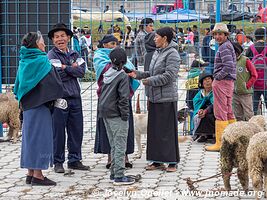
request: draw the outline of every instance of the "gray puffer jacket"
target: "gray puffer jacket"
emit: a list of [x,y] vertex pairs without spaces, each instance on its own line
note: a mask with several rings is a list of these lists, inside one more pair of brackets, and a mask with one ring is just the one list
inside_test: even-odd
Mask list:
[[178,75],[180,57],[176,49],[177,45],[173,40],[166,48],[157,49],[154,53],[150,64],[149,71],[142,72],[140,71],[136,71],[137,79],[148,79],[148,95],[149,101],[153,103],[172,102],[177,101],[178,99],[177,81]]

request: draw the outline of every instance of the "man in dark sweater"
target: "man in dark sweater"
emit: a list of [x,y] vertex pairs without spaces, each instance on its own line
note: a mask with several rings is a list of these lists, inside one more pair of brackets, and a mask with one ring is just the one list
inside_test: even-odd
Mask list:
[[214,115],[216,119],[215,123],[216,139],[216,143],[213,145],[205,148],[208,151],[219,151],[221,147],[221,137],[223,132],[227,125],[235,121],[235,117],[233,113],[232,106],[232,102],[234,86],[234,82],[236,79],[236,56],[234,48],[232,44],[228,39],[229,33],[227,26],[223,23],[216,23],[216,24],[212,32],[215,39],[219,44],[219,47],[215,57],[214,74],[213,73],[214,80],[212,84],[213,91],[214,97]]
[[66,136],[65,129],[67,133],[68,161],[68,168],[79,170],[89,170],[89,166],[85,166],[81,163],[82,157],[81,152],[81,148],[83,136],[83,123],[82,104],[80,92],[80,86],[77,79],[84,77],[86,65],[84,60],[79,56],[78,52],[72,50],[67,47],[68,43],[73,35],[72,31],[67,28],[65,24],[58,22],[48,34],[48,37],[52,40],[55,47],[48,52],[48,57],[53,66],[56,68],[61,78],[63,85],[63,99],[67,100],[68,107],[65,109],[55,108],[52,116],[53,120],[54,144],[54,169],[56,173],[64,173],[63,164],[65,160],[65,148]]

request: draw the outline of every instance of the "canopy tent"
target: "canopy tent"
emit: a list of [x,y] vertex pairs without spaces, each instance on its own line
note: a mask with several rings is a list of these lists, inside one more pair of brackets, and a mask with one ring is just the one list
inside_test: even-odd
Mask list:
[[200,21],[206,19],[210,18],[209,17],[205,15],[199,14],[194,10],[182,9],[178,9],[176,10],[171,11],[173,12],[157,15],[153,15],[151,14],[145,15],[142,13],[128,13],[126,14],[128,18],[132,21],[136,21],[137,20],[139,21],[144,18],[151,18],[154,20],[159,20],[161,24],[162,23],[176,23],[181,22]]

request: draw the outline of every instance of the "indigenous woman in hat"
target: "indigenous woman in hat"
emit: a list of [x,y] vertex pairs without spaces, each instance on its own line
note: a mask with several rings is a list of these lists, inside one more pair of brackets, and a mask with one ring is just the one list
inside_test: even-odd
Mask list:
[[[109,57],[110,52],[117,46],[118,42],[117,38],[110,34],[103,37],[99,42],[97,51],[95,51],[93,61],[96,74],[96,78],[98,85],[97,93],[98,97],[100,96],[101,88],[103,84],[103,75],[111,66],[111,61]],[[110,168],[111,162],[110,149],[110,145],[107,136],[107,134],[103,119],[97,116],[97,120],[96,133],[95,142],[94,153],[108,154],[108,161],[105,168]],[[127,143],[127,148],[125,154],[126,154],[125,161],[125,166],[131,168],[132,168],[132,164],[128,161],[128,154],[132,154],[134,151],[134,135],[133,116],[132,109],[131,98],[139,86],[139,82],[133,79],[130,79],[130,86],[129,107],[130,111],[129,120],[128,119],[129,125]],[[134,66],[128,59],[125,67],[129,70],[133,70]]]
[[221,147],[221,140],[222,134],[227,125],[236,121],[235,118],[232,107],[232,103],[234,87],[234,82],[236,79],[236,56],[234,48],[231,42],[228,40],[229,32],[226,24],[222,23],[216,23],[212,33],[216,41],[219,45],[219,47],[215,57],[214,72],[213,76],[214,80],[212,84],[214,99],[214,114],[216,119],[215,123],[215,127],[216,143],[213,145],[205,148],[208,151],[219,151]]
[[199,77],[199,87],[200,89],[193,99],[194,113],[193,112],[194,120],[194,129],[193,133],[194,135],[193,139],[198,141],[196,142],[206,142],[208,138],[213,138],[215,131],[215,119],[213,109],[213,105],[214,101],[213,99],[212,84],[213,78],[212,74],[206,73],[202,73]]
[[170,172],[175,172],[177,169],[177,165],[180,160],[177,129],[177,107],[178,95],[177,82],[180,59],[177,49],[177,45],[173,40],[174,35],[173,33],[173,29],[169,27],[164,27],[157,30],[154,39],[157,49],[154,53],[150,64],[149,71],[134,71],[128,75],[137,79],[141,79],[144,85],[148,87],[148,93],[147,93],[149,102],[148,113],[147,147],[147,160],[151,162],[146,168],[146,170],[151,170],[164,169],[164,163],[169,164],[165,171]]
[[59,73],[63,83],[63,97],[67,102],[68,107],[66,109],[56,108],[53,113],[54,141],[54,171],[57,173],[64,173],[63,163],[65,162],[65,153],[66,133],[67,131],[68,160],[68,168],[78,170],[89,170],[89,166],[85,166],[81,161],[82,157],[81,149],[83,137],[83,120],[82,105],[80,83],[79,85],[78,79],[83,77],[85,73],[86,64],[84,60],[80,57],[79,53],[68,48],[68,44],[73,35],[72,31],[68,29],[66,25],[58,22],[48,34],[48,37],[52,40],[54,47],[48,52],[48,56],[51,62]]
[[20,107],[23,111],[22,138],[21,155],[21,168],[25,168],[29,170],[26,179],[26,184],[49,186],[57,184],[53,181],[47,178],[42,174],[42,170],[48,169],[53,163],[53,139],[52,118],[51,113],[53,109],[53,101],[62,97],[63,93],[62,83],[58,74],[49,61],[45,52],[45,44],[42,36],[40,32],[29,32],[22,38],[22,46],[20,49],[20,60],[14,88],[14,92],[19,102]]

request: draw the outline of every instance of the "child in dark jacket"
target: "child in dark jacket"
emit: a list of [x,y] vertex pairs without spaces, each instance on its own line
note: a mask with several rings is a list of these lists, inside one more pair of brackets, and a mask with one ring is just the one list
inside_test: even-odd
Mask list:
[[120,48],[114,48],[109,55],[111,62],[112,67],[109,68],[107,72],[104,73],[103,86],[102,84],[101,92],[99,97],[98,106],[99,117],[102,117],[104,121],[111,149],[111,158],[112,158],[110,170],[111,174],[109,179],[114,180],[113,185],[127,185],[132,184],[136,181],[131,178],[124,175],[125,167],[125,154],[127,141],[128,131],[129,104],[129,78],[125,72],[124,73],[123,66],[127,63],[127,58],[126,54],[124,50]]

